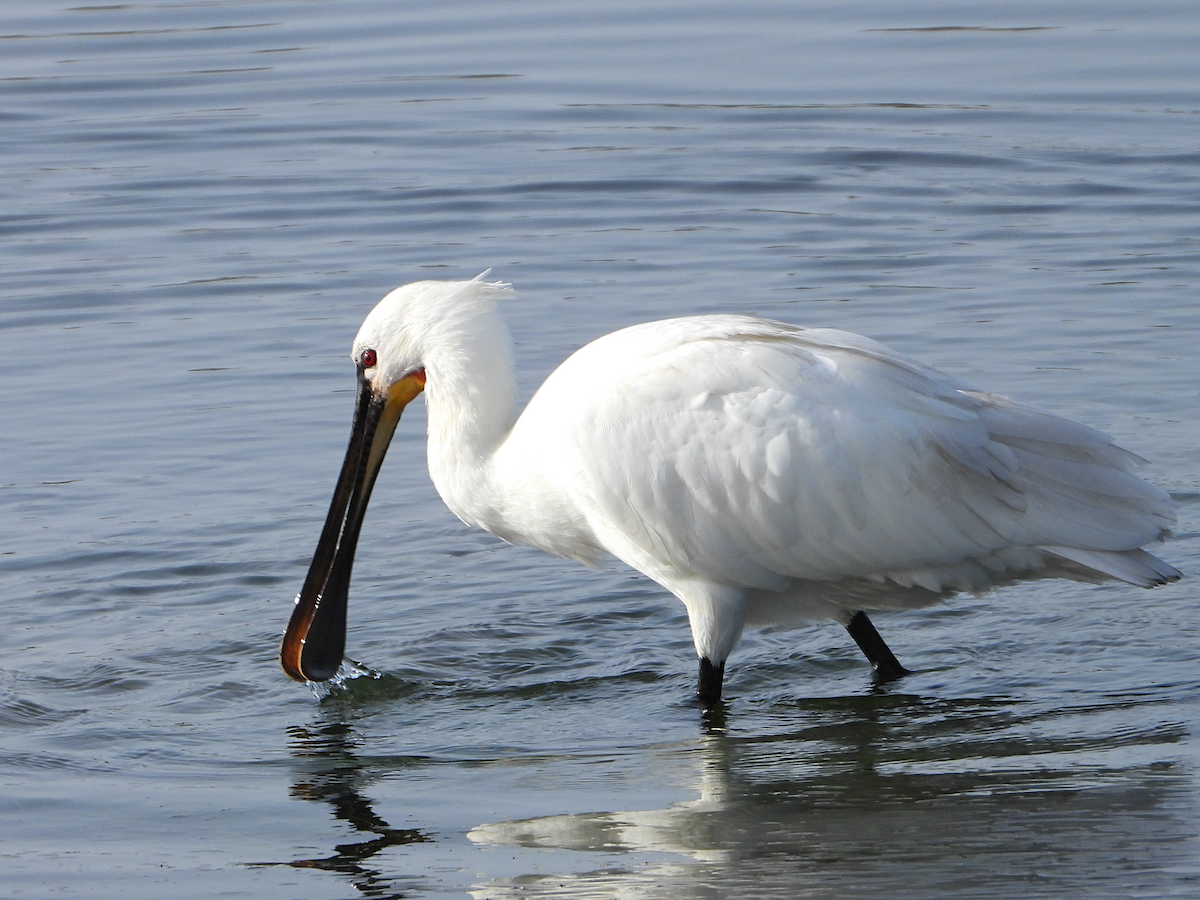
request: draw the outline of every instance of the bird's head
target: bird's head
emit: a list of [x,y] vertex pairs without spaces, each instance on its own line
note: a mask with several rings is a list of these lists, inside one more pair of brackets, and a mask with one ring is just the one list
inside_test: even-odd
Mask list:
[[299,681],[323,681],[335,676],[344,654],[348,592],[356,545],[374,482],[404,408],[424,389],[426,381],[425,358],[438,356],[440,339],[455,332],[456,320],[470,321],[474,299],[489,302],[497,289],[505,290],[508,286],[483,283],[482,276],[472,281],[453,283],[427,281],[406,285],[388,294],[367,316],[354,341],[351,354],[358,378],[357,400],[349,444],[324,527],[282,642],[280,658],[286,674]]

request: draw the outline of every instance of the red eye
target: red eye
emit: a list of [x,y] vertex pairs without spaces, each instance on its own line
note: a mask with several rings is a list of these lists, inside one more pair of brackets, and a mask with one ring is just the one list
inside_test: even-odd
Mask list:
[[362,368],[366,369],[373,368],[377,362],[377,355],[375,350],[368,348],[362,351],[360,358]]

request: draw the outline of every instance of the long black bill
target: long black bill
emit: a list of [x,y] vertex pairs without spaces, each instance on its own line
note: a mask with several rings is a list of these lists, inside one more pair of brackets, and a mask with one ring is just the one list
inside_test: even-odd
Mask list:
[[373,485],[404,407],[424,386],[424,371],[404,377],[385,394],[377,394],[360,370],[356,406],[348,448],[324,527],[305,581],[300,592],[281,645],[280,660],[285,672],[296,681],[325,681],[335,676],[344,656],[349,585],[357,542]]

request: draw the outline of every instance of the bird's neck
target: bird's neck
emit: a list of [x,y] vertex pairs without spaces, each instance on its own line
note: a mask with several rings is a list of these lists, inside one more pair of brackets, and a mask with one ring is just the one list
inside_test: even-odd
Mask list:
[[425,389],[428,413],[428,464],[432,480],[447,506],[466,523],[487,528],[499,500],[492,473],[492,459],[511,431],[517,417],[517,390],[511,354],[511,339],[499,317],[483,322],[476,319],[471,330],[455,336],[441,352],[426,361],[427,382]]

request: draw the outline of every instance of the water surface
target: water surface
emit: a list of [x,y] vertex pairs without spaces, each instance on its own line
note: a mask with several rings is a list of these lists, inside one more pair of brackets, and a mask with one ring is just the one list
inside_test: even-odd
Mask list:
[[961,897],[1196,896],[1198,885],[1196,750],[1200,649],[1192,578],[1148,593],[1123,585],[1027,585],[876,621],[913,676],[880,689],[840,628],[749,635],[729,666],[726,715],[706,719],[690,701],[696,663],[682,609],[652,584],[614,564],[597,573],[468,531],[443,508],[424,471],[421,404],[406,414],[375,493],[355,572],[349,652],[376,671],[319,700],[278,671],[276,646],[318,534],[348,430],[354,381],[347,348],[362,316],[392,286],[420,278],[496,274],[522,291],[507,310],[526,396],[572,348],[624,324],[692,312],[737,311],[862,332],[978,384],[1089,422],[1151,461],[1143,472],[1180,501],[1178,537],[1160,552],[1189,576],[1197,570],[1199,276],[1198,20],[1184,4],[969,4],[620,3],[396,4],[350,0],[8,7],[0,19],[0,373],[5,389],[0,549],[8,616],[0,643],[0,868],[9,897]]

